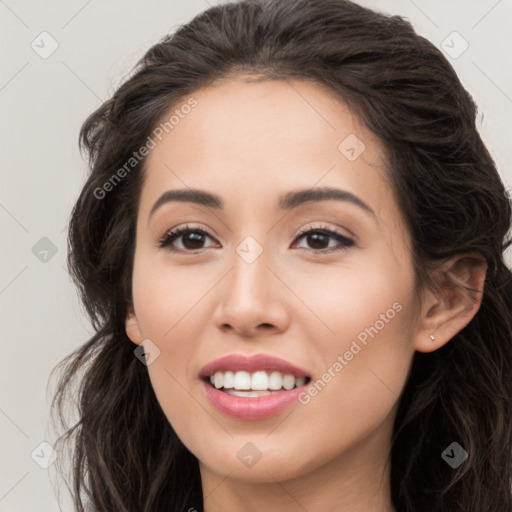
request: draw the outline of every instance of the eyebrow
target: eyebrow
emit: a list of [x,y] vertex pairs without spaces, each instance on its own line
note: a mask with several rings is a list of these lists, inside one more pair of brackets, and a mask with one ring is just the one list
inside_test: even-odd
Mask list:
[[[278,204],[281,209],[286,210],[291,210],[306,203],[333,200],[347,202],[357,206],[367,213],[375,217],[375,213],[372,208],[357,196],[348,191],[340,189],[328,187],[314,188],[288,192],[280,196]],[[161,205],[171,202],[189,202],[220,210],[224,208],[224,203],[220,196],[198,189],[178,189],[174,190],[169,190],[163,193],[154,204],[149,215],[149,219]]]

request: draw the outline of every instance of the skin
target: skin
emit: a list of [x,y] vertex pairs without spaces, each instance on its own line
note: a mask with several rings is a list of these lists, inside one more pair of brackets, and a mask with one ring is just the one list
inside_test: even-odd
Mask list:
[[[388,459],[394,417],[415,350],[427,352],[440,348],[470,321],[480,306],[480,292],[474,301],[436,276],[441,291],[417,291],[411,257],[411,242],[398,204],[386,177],[384,148],[377,137],[364,128],[339,99],[318,84],[299,81],[266,81],[241,75],[193,93],[198,104],[148,154],[145,179],[139,206],[133,279],[133,306],[126,318],[126,333],[136,345],[148,338],[161,352],[148,367],[149,376],[162,409],[180,439],[199,460],[206,512],[263,510],[292,511],[395,511],[391,503]],[[305,406],[297,402],[275,417],[253,421],[230,418],[217,411],[205,396],[197,374],[204,365],[227,354],[272,354],[307,370],[316,382],[347,351],[360,332],[374,324],[396,302],[403,307]],[[278,196],[289,191],[329,186],[352,192],[373,209],[373,216],[352,203],[333,200],[304,204],[289,212],[278,209]],[[226,205],[223,211],[182,201],[164,204],[149,218],[150,209],[164,191],[194,187],[219,195]],[[470,255],[459,255],[453,278],[482,290],[486,268]],[[201,248],[190,251],[190,238],[179,237],[173,244],[181,253],[158,247],[159,238],[171,229],[188,225],[206,230]],[[339,242],[331,236],[316,246],[310,237],[296,238],[301,228],[325,226],[355,241],[343,251],[323,253],[321,248],[340,248]],[[337,147],[351,133],[364,143],[366,150],[352,162]],[[248,235],[254,238],[264,252],[250,264],[235,251]],[[252,467],[246,467],[236,454],[247,443],[252,443],[262,456]]]

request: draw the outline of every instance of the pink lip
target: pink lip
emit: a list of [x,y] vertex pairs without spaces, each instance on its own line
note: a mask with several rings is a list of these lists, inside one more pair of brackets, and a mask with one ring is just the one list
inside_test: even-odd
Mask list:
[[278,371],[284,374],[291,374],[298,378],[309,376],[308,372],[291,364],[286,361],[276,357],[264,354],[260,354],[252,356],[244,356],[240,354],[232,354],[216,360],[208,364],[202,368],[199,374],[201,378],[209,377],[217,371],[246,371],[250,373],[260,370]]
[[218,371],[245,371],[252,373],[259,370],[278,371],[284,374],[290,374],[296,377],[309,377],[308,372],[281,359],[269,355],[261,354],[249,357],[237,354],[233,354],[216,360],[203,367],[199,374],[204,392],[212,404],[222,413],[235,418],[247,420],[256,420],[270,417],[278,414],[298,399],[298,397],[309,383],[291,390],[278,391],[270,395],[258,397],[243,397],[233,396],[211,386],[208,378]]
[[298,401],[298,397],[304,390],[308,384],[298,387],[288,391],[279,391],[274,394],[258,397],[240,397],[230,395],[213,387],[207,382],[203,380],[201,383],[207,397],[216,408],[221,412],[227,415],[238,419],[253,420],[267,418],[278,414],[295,401]]

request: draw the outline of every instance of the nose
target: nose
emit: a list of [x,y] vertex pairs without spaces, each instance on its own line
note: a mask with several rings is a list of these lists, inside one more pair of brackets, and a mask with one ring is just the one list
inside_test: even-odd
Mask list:
[[287,309],[285,288],[276,275],[276,271],[269,266],[265,251],[256,260],[249,262],[235,253],[232,260],[233,266],[217,288],[218,296],[217,306],[213,316],[213,320],[216,326],[225,333],[233,332],[244,338],[254,338],[275,333],[282,332],[288,328],[289,316]]

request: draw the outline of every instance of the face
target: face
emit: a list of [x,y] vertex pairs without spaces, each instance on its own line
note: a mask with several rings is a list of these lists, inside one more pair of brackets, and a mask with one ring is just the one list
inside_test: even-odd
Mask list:
[[[126,331],[135,344],[143,341],[149,355],[147,368],[154,391],[168,420],[185,445],[200,461],[202,470],[260,483],[299,477],[326,465],[365,460],[387,452],[398,398],[406,380],[413,352],[418,313],[409,234],[385,173],[384,150],[378,139],[362,126],[343,103],[319,85],[307,82],[249,81],[240,77],[195,92],[196,106],[186,111],[149,153],[139,207],[133,277],[133,310],[126,319]],[[213,201],[159,200],[168,191],[189,191],[193,188],[218,197]],[[223,390],[223,382],[246,395],[247,381],[259,396],[234,396],[233,390]],[[329,189],[338,191],[323,197],[291,194]],[[236,356],[211,367],[211,363],[231,355]],[[281,385],[295,389],[270,392]]]

